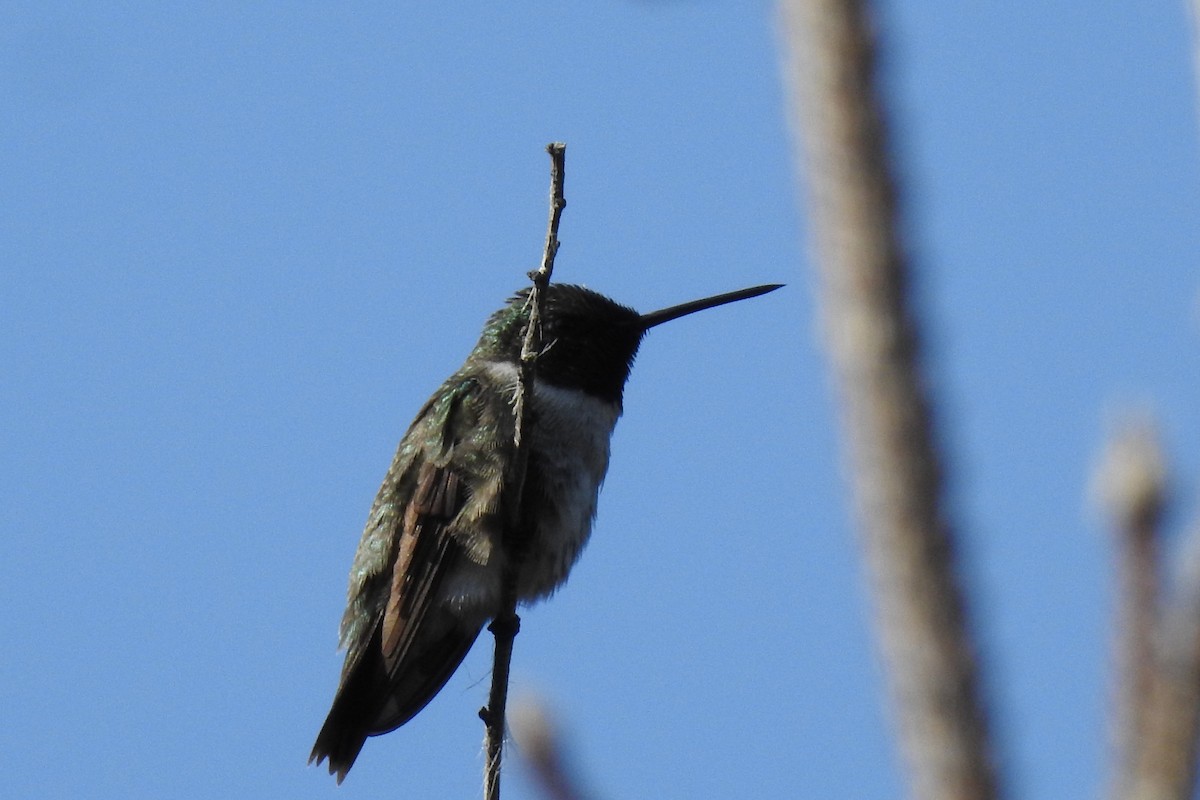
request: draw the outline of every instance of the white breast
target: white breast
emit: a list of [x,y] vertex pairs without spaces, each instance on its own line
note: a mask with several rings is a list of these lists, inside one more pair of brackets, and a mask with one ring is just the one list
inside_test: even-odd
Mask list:
[[[604,401],[580,391],[535,382],[534,404],[537,420],[531,434],[544,492],[541,515],[535,537],[530,543],[521,579],[520,596],[527,602],[548,595],[561,585],[586,544],[596,512],[598,494],[608,467],[611,435],[620,413],[619,405]],[[517,371],[514,364],[495,363],[488,366],[495,377],[516,385]]]

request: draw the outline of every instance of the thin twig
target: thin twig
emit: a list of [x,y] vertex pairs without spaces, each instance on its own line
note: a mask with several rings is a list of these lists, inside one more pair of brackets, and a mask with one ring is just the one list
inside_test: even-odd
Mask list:
[[898,235],[897,193],[889,158],[886,124],[876,85],[876,45],[866,3],[861,0],[781,0],[793,84],[795,132],[807,163],[807,180],[820,266],[820,299],[827,342],[838,380],[863,543],[873,582],[876,619],[902,743],[911,771],[911,796],[925,800],[987,800],[999,796],[999,784],[977,672],[976,648],[969,634],[967,610],[956,567],[954,530],[950,524],[920,350],[920,334],[909,301],[910,274]]
[[519,573],[528,537],[529,520],[524,507],[524,489],[529,457],[525,436],[532,422],[532,399],[536,377],[536,359],[541,349],[540,324],[545,292],[550,280],[559,243],[557,234],[562,211],[566,204],[563,191],[565,143],[551,143],[546,148],[551,158],[551,199],[548,229],[542,262],[538,269],[529,273],[533,285],[528,298],[529,315],[520,357],[519,379],[514,404],[515,424],[514,455],[511,473],[507,476],[505,496],[509,499],[503,578],[499,611],[489,627],[495,638],[493,672],[488,704],[479,714],[485,725],[485,755],[484,797],[488,800],[499,800],[508,685],[513,645],[521,621],[516,613]]
[[1118,590],[1115,655],[1117,677],[1114,722],[1115,767],[1113,793],[1119,798],[1128,789],[1138,749],[1143,738],[1154,665],[1154,635],[1158,623],[1160,526],[1166,494],[1166,474],[1164,459],[1153,425],[1148,421],[1135,421],[1114,435],[1100,464],[1096,486],[1099,497],[1111,517],[1117,545]]

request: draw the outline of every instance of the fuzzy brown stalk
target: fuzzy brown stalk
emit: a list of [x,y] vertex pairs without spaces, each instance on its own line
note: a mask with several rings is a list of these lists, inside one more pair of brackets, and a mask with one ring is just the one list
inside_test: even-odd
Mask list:
[[1116,686],[1114,708],[1115,777],[1113,795],[1122,798],[1129,789],[1144,734],[1155,669],[1154,638],[1158,623],[1160,596],[1159,565],[1160,537],[1159,529],[1166,496],[1164,457],[1152,424],[1145,420],[1127,424],[1113,436],[1095,478],[1098,497],[1112,521],[1117,555],[1116,566],[1118,584],[1115,641]]
[[851,0],[781,0],[784,35],[791,56],[787,66],[794,96],[793,117],[800,159],[807,165],[808,201],[819,261],[819,297],[826,341],[837,379],[863,547],[872,580],[876,621],[903,748],[910,768],[911,796],[928,800],[988,800],[1000,794],[965,601],[957,572],[954,530],[947,515],[942,472],[921,356],[921,338],[910,300],[910,270],[900,242],[896,186],[890,161],[884,110],[878,93],[874,28],[865,3]]
[[1194,796],[1197,770],[1197,741],[1200,736],[1200,524],[1196,524],[1190,535],[1174,599],[1164,614],[1155,641],[1155,667],[1150,683],[1146,705],[1141,717],[1141,736],[1135,751],[1133,771],[1122,796],[1139,800],[1187,800]]

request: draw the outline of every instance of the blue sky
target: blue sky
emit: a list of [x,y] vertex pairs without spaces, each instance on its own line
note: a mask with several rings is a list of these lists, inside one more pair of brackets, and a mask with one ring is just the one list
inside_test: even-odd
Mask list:
[[[1,793],[13,797],[478,797],[481,723],[491,652],[484,639],[436,701],[401,731],[370,741],[343,787],[304,763],[337,681],[336,633],[353,546],[397,441],[425,397],[465,357],[484,321],[537,262],[544,232],[548,140],[567,141],[567,202],[556,279],[585,284],[643,310],[756,283],[786,281],[787,290],[655,329],[644,345],[628,389],[593,541],[563,592],[525,614],[514,663],[515,686],[543,693],[558,712],[582,772],[601,797],[899,797],[902,793],[850,518],[783,101],[770,3],[531,2],[500,10],[451,1],[414,12],[397,3],[191,4],[15,2],[0,27],[0,369],[0,625]],[[1094,797],[1103,778],[1111,591],[1109,539],[1085,500],[1089,471],[1105,431],[1124,409],[1153,408],[1179,473],[1180,504],[1172,529],[1195,515],[1200,459],[1200,148],[1184,4],[934,4],[887,5],[889,81],[921,307],[927,316],[932,375],[1006,772],[1025,798]],[[516,798],[534,796],[516,764],[507,787]]]

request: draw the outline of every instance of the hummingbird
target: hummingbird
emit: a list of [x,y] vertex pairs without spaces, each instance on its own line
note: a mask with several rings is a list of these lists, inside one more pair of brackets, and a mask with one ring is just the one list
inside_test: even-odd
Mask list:
[[[498,612],[505,569],[511,554],[510,503],[504,487],[516,449],[514,405],[522,344],[530,310],[528,288],[514,294],[503,308],[492,314],[463,366],[443,383],[421,409],[403,437],[372,506],[350,570],[347,606],[340,624],[340,648],[347,652],[333,704],[311,752],[309,764],[326,761],[340,785],[369,737],[396,730],[424,708],[455,672],[486,623]],[[611,435],[623,408],[623,391],[642,338],[650,328],[695,312],[764,294],[782,284],[752,287],[641,314],[594,291],[576,285],[548,284],[541,316],[541,342],[532,394],[532,421],[526,442],[528,457],[522,511],[523,539],[517,571],[517,597],[525,606],[548,596],[563,584],[589,538],[609,460]]]

